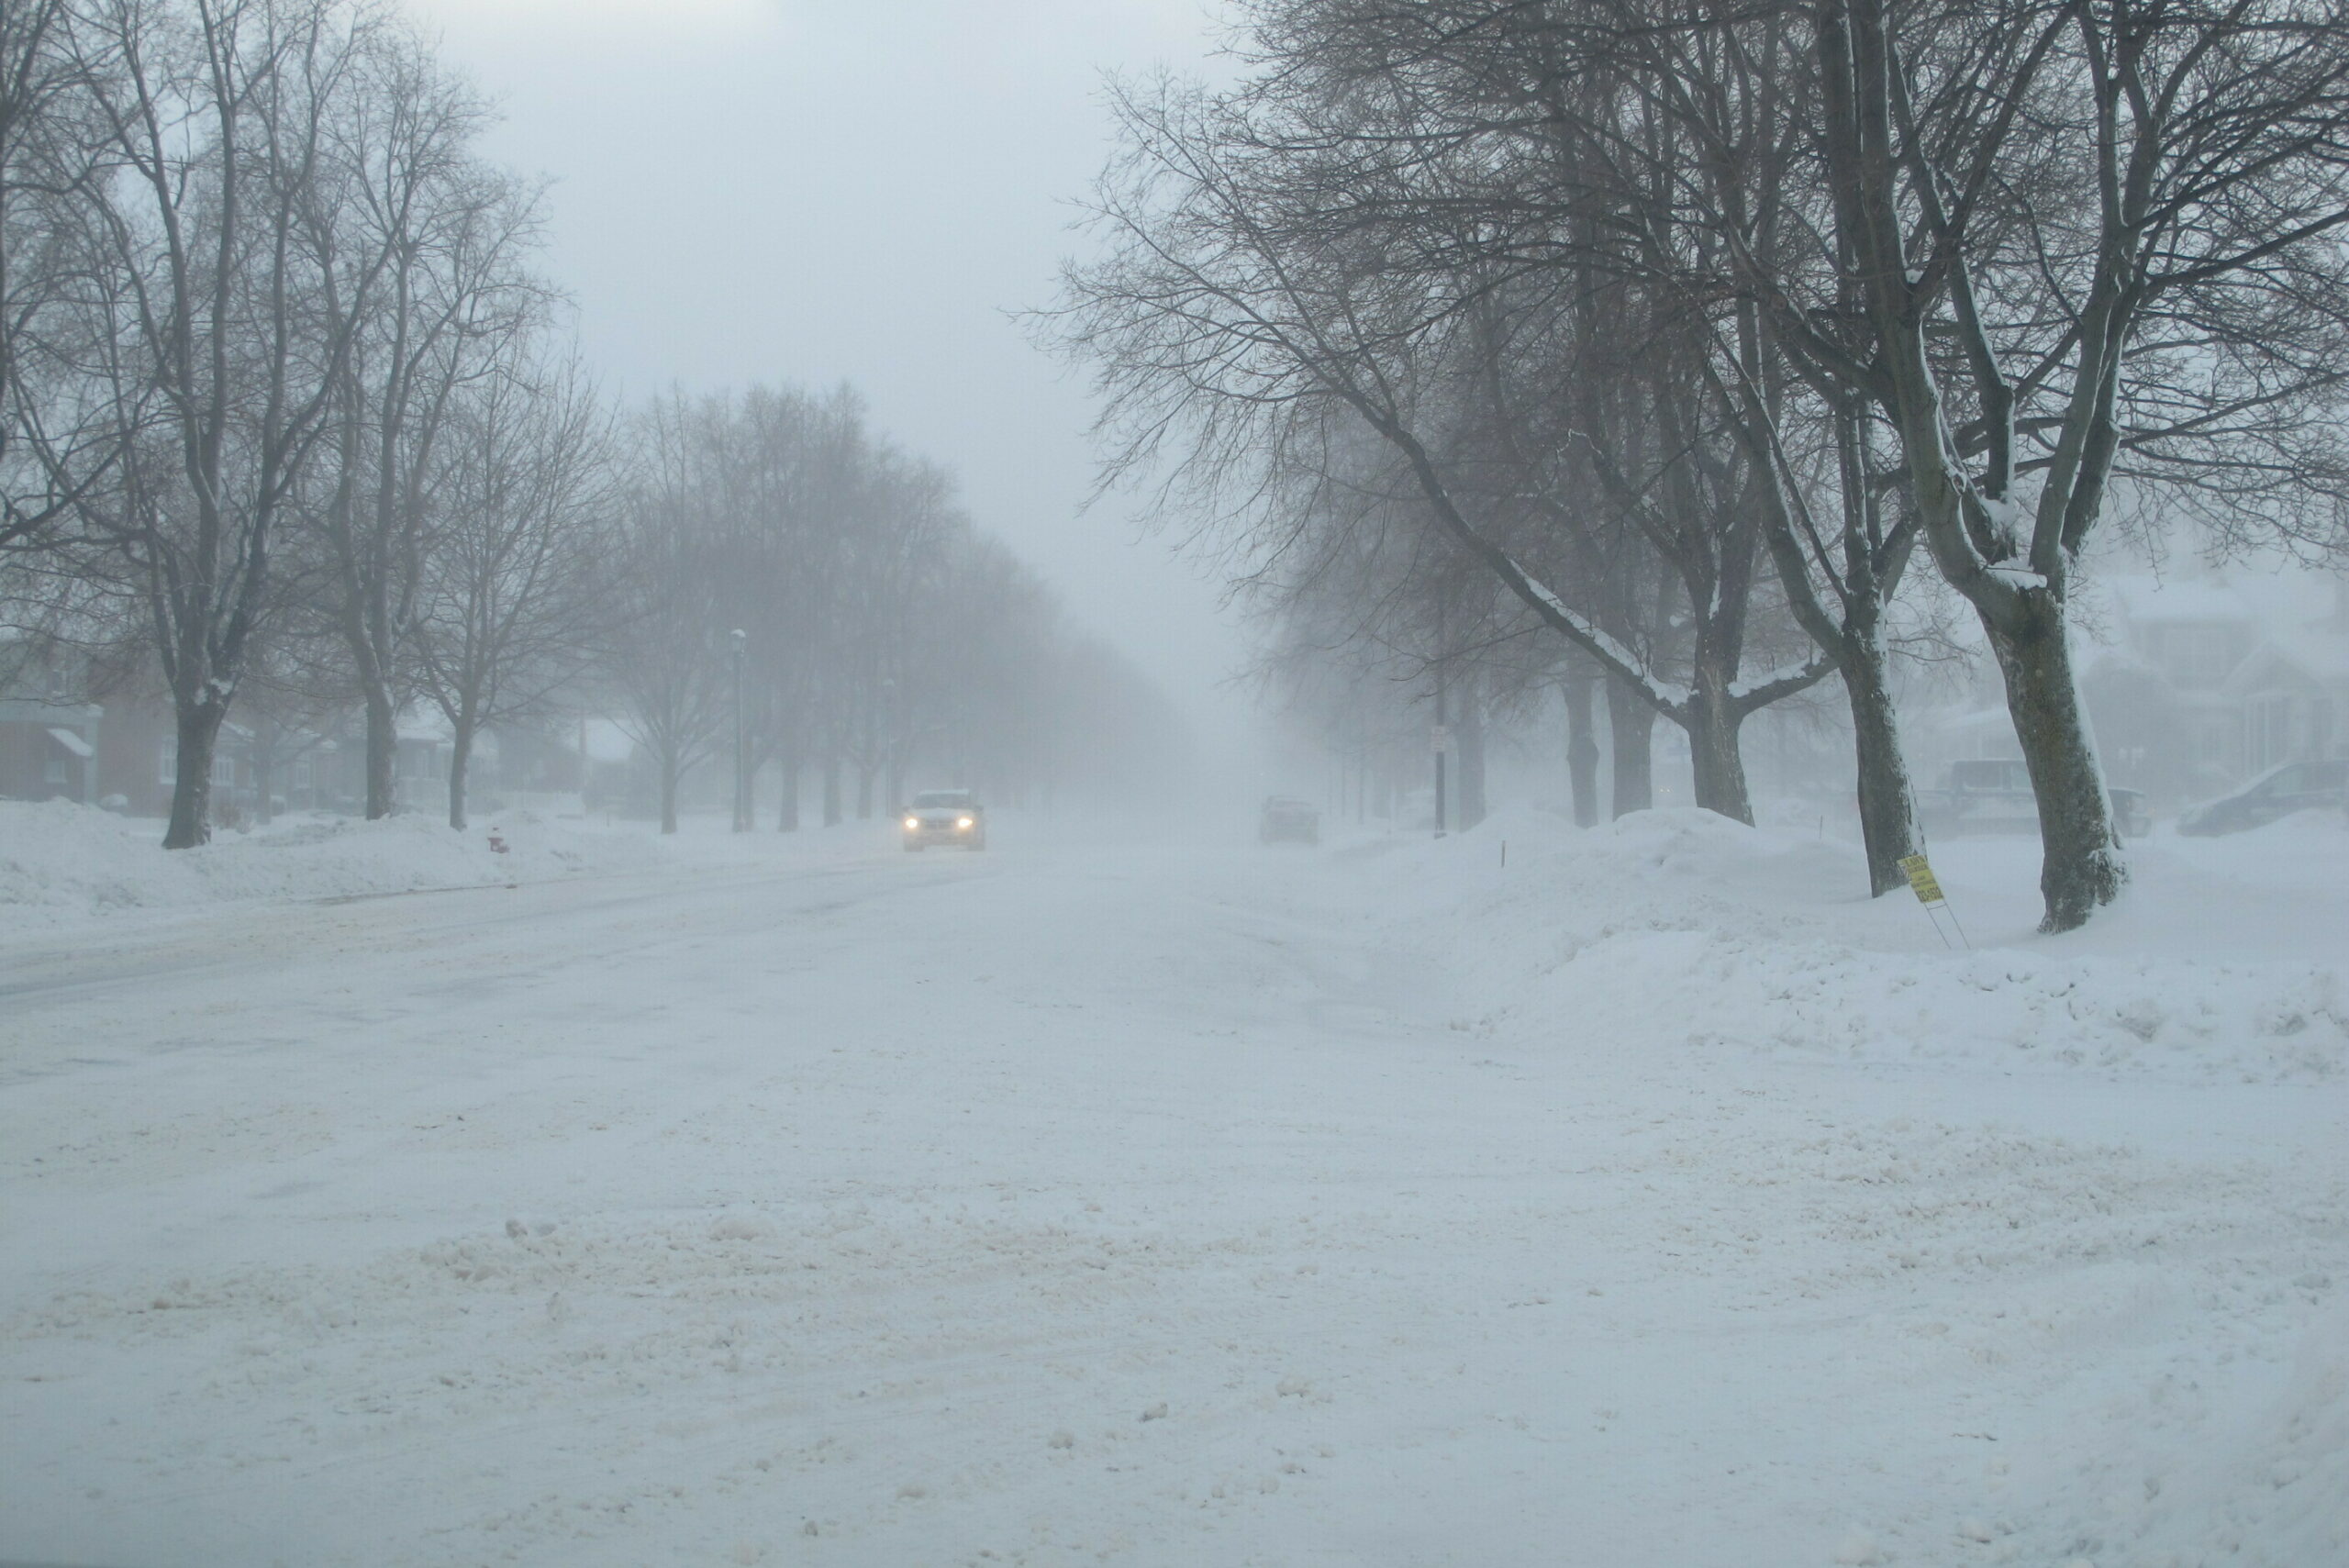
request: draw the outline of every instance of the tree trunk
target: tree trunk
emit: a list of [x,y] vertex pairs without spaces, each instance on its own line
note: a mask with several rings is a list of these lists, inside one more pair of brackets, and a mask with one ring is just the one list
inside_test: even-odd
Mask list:
[[265,827],[273,821],[272,786],[276,770],[276,744],[277,731],[272,724],[258,731],[250,751],[256,790],[255,822]]
[[1656,713],[1637,690],[1611,673],[1605,682],[1612,755],[1610,810],[1613,818],[1652,807],[1652,742]]
[[2070,660],[2064,603],[2043,590],[2021,595],[2021,611],[1997,623],[1983,617],[2005,683],[2008,704],[2038,805],[2043,849],[2043,933],[2076,929],[2119,894],[2128,878],[2102,773]]
[[1566,755],[1572,808],[1575,821],[1582,828],[1595,826],[1598,817],[1598,772],[1599,747],[1594,732],[1593,680],[1587,676],[1574,676],[1563,684],[1567,719],[1568,740]]
[[822,793],[823,827],[829,828],[838,826],[842,818],[842,785],[841,763],[836,757],[828,757],[823,764]]
[[660,795],[661,831],[663,835],[674,835],[678,830],[677,805],[681,771],[673,753],[662,756],[660,766]]
[[1915,823],[1913,790],[1898,733],[1896,708],[1890,693],[1887,655],[1879,633],[1873,628],[1847,628],[1841,651],[1840,668],[1854,726],[1857,780],[1857,802],[1872,894],[1876,897],[1907,885],[1899,861],[1921,849]]
[[175,703],[175,729],[177,744],[172,806],[163,845],[166,850],[186,849],[208,843],[211,834],[210,809],[213,768],[218,733],[227,713],[227,703],[217,699],[195,704]]
[[780,832],[796,832],[800,827],[800,804],[801,769],[796,751],[787,746],[778,751],[779,784],[779,802],[776,827]]
[[1476,680],[1472,676],[1464,684],[1457,729],[1459,768],[1457,825],[1464,831],[1478,826],[1487,815],[1486,733]]
[[372,821],[389,816],[395,807],[395,772],[397,754],[396,715],[387,688],[371,682],[365,696],[365,817]]
[[859,764],[856,795],[856,815],[859,821],[868,820],[873,817],[875,771],[870,764]]
[[449,823],[452,829],[462,830],[467,828],[466,802],[470,760],[474,740],[474,725],[461,718],[454,724],[449,782]]
[[1739,740],[1743,712],[1718,684],[1701,684],[1691,695],[1686,730],[1690,746],[1695,805],[1750,826],[1753,816]]

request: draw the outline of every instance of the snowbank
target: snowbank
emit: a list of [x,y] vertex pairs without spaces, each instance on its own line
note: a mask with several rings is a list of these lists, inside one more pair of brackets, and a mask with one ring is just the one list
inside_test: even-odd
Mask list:
[[[72,802],[0,802],[0,911],[12,926],[62,925],[123,911],[185,909],[232,900],[346,897],[626,871],[656,864],[658,847],[640,834],[601,831],[523,812],[501,814],[460,833],[435,817],[416,814],[371,822],[309,815],[283,818],[265,830],[225,833],[199,849],[168,853],[160,848],[161,823],[128,819]],[[493,835],[507,848],[492,849]]]
[[[1943,872],[1975,946],[1948,948],[1907,893],[1869,901],[1857,852],[1833,842],[1739,825],[1709,813],[1687,809],[1645,812],[1585,833],[1536,812],[1512,813],[1467,836],[1407,846],[1387,857],[1397,895],[1417,909],[1411,940],[1442,951],[1486,1008],[1480,1026],[1526,1025],[1562,1040],[1642,1038],[1721,1043],[1798,1058],[1909,1063],[1928,1061],[1999,1071],[2085,1070],[2178,1080],[2304,1081],[2336,1077],[2349,1061],[2349,1001],[2339,962],[2239,955],[2323,950],[2342,928],[2337,862],[2349,836],[2317,834],[2283,846],[2254,834],[2230,847],[2251,883],[2205,887],[2228,868],[2227,850],[2180,859],[2164,843],[2141,850],[2131,900],[2075,938],[2040,938],[2021,925],[2012,898]],[[2246,929],[2221,893],[2259,911],[2269,929]],[[2196,918],[2198,911],[2234,924],[2223,942]],[[2028,873],[2009,849],[2006,881]]]

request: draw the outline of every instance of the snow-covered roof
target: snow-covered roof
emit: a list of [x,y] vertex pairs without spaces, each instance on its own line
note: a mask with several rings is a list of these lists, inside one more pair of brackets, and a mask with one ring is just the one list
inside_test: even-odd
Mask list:
[[2225,624],[2248,622],[2254,617],[2254,610],[2232,584],[2221,579],[2160,579],[2144,573],[2108,577],[2101,585],[2122,615],[2132,624]]
[[2349,635],[2315,627],[2271,632],[2227,680],[2229,693],[2242,696],[2259,690],[2273,671],[2281,666],[2319,685],[2349,684]]
[[395,734],[398,740],[445,743],[452,740],[452,732],[444,717],[436,710],[416,707],[401,711],[395,721]]

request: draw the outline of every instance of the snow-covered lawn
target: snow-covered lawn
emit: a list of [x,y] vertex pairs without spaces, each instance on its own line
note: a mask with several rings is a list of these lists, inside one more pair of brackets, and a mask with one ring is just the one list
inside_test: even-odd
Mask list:
[[46,807],[44,835],[98,839],[83,868],[0,817],[0,1557],[146,1564],[1549,1564],[1610,1568],[1864,1564],[2327,1565],[2349,1561],[2349,831],[2309,818],[2232,840],[2146,845],[2126,905],[2072,938],[2036,938],[2030,844],[1959,840],[1934,855],[1974,950],[1946,951],[1912,900],[1865,901],[1849,850],[1668,811],[1584,834],[1529,812],[1439,843],[1364,836],[1311,853],[1206,839],[1161,846],[1007,817],[986,855],[902,854],[882,829],[653,843],[634,830],[517,821],[505,857],[406,825],[289,827],[161,868],[86,817]]

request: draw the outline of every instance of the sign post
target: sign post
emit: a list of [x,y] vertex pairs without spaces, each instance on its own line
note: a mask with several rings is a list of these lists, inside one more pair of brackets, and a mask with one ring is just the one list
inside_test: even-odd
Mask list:
[[1952,929],[1955,930],[1960,943],[1970,949],[1970,942],[1965,937],[1924,854],[1919,853],[1903,857],[1898,863],[1946,948],[1951,945],[1948,933],[1942,930],[1940,914],[1947,912]]

